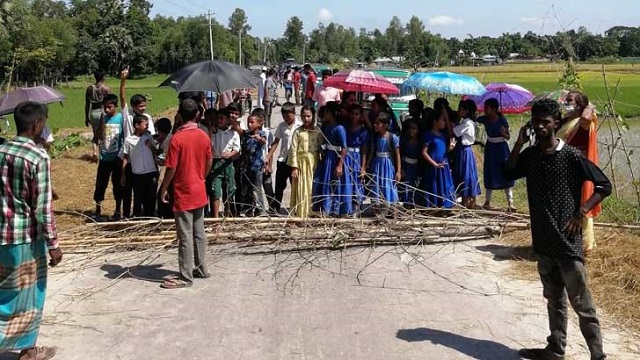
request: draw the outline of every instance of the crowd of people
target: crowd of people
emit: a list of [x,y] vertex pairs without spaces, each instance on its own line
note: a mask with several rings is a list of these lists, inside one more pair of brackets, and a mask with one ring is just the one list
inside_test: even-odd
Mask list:
[[[127,70],[122,71],[119,96],[110,93],[98,77],[87,93],[86,123],[94,128],[95,159],[98,163],[94,193],[96,220],[101,220],[106,189],[111,179],[115,204],[114,220],[129,217],[168,217],[175,218],[179,252],[179,276],[164,280],[162,287],[174,289],[191,286],[195,278],[208,278],[204,217],[282,215],[284,191],[290,181],[292,189],[288,213],[303,218],[311,216],[361,216],[368,197],[374,212],[380,213],[394,205],[450,208],[460,201],[464,207],[474,208],[480,191],[474,146],[476,124],[484,125],[487,136],[484,151],[485,208],[491,208],[492,190],[505,190],[509,210],[514,210],[512,187],[517,179],[526,177],[534,251],[540,256],[538,266],[548,306],[551,335],[544,349],[522,349],[519,356],[532,359],[563,359],[565,351],[567,328],[567,299],[576,311],[593,359],[605,359],[600,326],[586,282],[583,250],[594,248],[593,219],[600,211],[600,201],[611,193],[611,184],[597,164],[596,113],[583,92],[570,92],[562,115],[562,106],[552,99],[535,102],[531,110],[531,122],[521,128],[511,151],[508,144],[511,130],[496,98],[484,102],[484,115],[478,117],[476,104],[469,100],[460,101],[456,112],[443,97],[427,108],[420,99],[410,102],[410,117],[399,124],[383,96],[377,96],[367,112],[357,101],[356,93],[344,92],[338,97],[332,89],[306,89],[302,106],[297,113],[295,103],[288,101],[281,105],[282,121],[273,132],[267,122],[272,107],[258,107],[242,122],[240,104],[233,102],[216,109],[200,94],[183,94],[174,121],[164,117],[154,122],[146,110],[146,98],[138,94],[126,99]],[[1,190],[0,249],[0,304],[0,349],[21,351],[20,359],[47,359],[55,356],[56,348],[35,346],[45,298],[47,255],[53,267],[62,260],[53,215],[54,192],[50,181],[50,160],[45,150],[51,134],[46,132],[47,108],[41,104],[26,101],[16,107],[14,117],[18,134],[10,141],[0,141]],[[271,104],[278,97],[265,86],[262,101]],[[166,167],[160,183],[160,168]],[[275,169],[275,190],[271,181]]]

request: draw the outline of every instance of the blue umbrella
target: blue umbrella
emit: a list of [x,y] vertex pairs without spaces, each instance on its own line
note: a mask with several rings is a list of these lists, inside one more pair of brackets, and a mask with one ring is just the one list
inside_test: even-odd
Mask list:
[[403,84],[403,89],[409,89],[414,90],[419,89],[447,94],[470,95],[481,95],[487,90],[479,81],[473,77],[465,75],[448,72],[429,72],[427,73],[415,73],[406,80]]

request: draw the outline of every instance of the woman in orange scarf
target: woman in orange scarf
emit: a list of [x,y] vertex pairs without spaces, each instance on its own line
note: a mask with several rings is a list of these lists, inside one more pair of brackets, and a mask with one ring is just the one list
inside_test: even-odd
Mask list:
[[[579,91],[572,91],[567,95],[566,102],[568,112],[562,122],[562,126],[557,134],[558,137],[564,139],[566,143],[579,149],[587,159],[596,164],[598,163],[597,134],[597,116],[586,95]],[[583,223],[583,241],[585,253],[592,250],[596,247],[594,232],[594,218],[603,210],[600,204],[589,212],[586,216]],[[594,185],[590,182],[585,182],[582,189],[582,201],[583,203],[594,193]]]

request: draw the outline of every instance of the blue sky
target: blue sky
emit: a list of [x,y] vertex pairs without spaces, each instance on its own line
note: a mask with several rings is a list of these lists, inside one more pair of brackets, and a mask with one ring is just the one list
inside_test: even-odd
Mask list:
[[281,37],[287,21],[292,15],[302,18],[305,33],[309,33],[320,22],[328,23],[332,21],[357,29],[361,27],[385,29],[394,14],[405,23],[414,15],[418,16],[425,24],[429,31],[448,37],[464,38],[469,34],[477,37],[484,35],[495,36],[505,32],[525,32],[529,30],[539,33],[554,33],[559,30],[585,26],[592,32],[601,33],[615,25],[640,26],[640,0],[564,0],[560,1],[538,0],[381,0],[311,0],[301,1],[279,0],[153,0],[152,16],[159,14],[172,17],[202,14],[211,9],[217,21],[226,25],[230,15],[237,6],[244,9],[252,26],[251,35],[263,37]]

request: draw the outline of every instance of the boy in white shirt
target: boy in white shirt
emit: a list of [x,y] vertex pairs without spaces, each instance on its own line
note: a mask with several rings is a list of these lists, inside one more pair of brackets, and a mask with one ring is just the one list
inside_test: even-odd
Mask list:
[[133,215],[136,217],[151,217],[155,216],[156,195],[159,174],[153,150],[154,146],[153,138],[147,133],[149,121],[147,117],[137,113],[133,118],[134,133],[124,139],[121,182],[121,186],[125,186],[126,180],[126,174],[125,169],[128,164],[131,166],[133,191],[134,195]]
[[217,128],[218,128],[212,138],[213,156],[214,158],[212,172],[212,190],[211,205],[213,217],[215,218],[219,217],[220,199],[224,201],[227,214],[234,213],[235,210],[234,197],[236,189],[235,178],[235,170],[233,161],[240,152],[240,137],[238,133],[229,126],[230,116],[229,109],[223,109],[218,113]]

